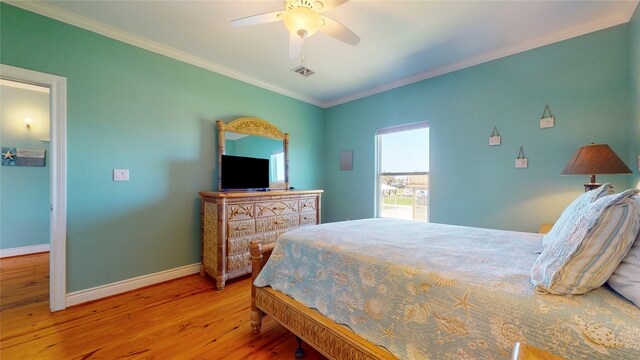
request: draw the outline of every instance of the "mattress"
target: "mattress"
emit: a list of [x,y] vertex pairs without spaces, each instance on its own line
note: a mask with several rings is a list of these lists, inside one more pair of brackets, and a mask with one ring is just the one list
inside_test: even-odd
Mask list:
[[506,359],[516,341],[522,341],[570,359],[635,359],[640,351],[640,309],[610,289],[604,286],[583,295],[559,296],[535,292],[529,274],[531,267],[542,248],[542,235],[535,234],[389,219],[367,219],[326,224],[293,230],[279,238],[271,257],[253,284],[260,287],[269,286],[290,296],[306,306],[347,327],[365,339],[386,349],[401,359]]

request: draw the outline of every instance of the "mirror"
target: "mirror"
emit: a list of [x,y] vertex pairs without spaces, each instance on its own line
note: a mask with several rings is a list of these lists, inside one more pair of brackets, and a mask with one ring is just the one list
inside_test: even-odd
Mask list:
[[225,155],[230,155],[268,159],[270,160],[270,166],[269,179],[270,183],[280,182],[284,182],[285,178],[284,173],[284,154],[283,141],[275,139],[263,137],[248,135],[232,132],[225,132]]
[[289,133],[283,133],[269,122],[259,118],[243,117],[234,120],[227,124],[220,120],[216,121],[218,132],[218,190],[222,192],[221,179],[221,155],[231,155],[266,159],[270,160],[269,167],[270,189],[288,189],[289,180],[288,171],[288,147]]

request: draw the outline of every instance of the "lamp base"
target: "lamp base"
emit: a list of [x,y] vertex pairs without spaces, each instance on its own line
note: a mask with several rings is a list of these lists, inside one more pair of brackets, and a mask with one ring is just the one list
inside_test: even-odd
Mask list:
[[603,185],[602,184],[593,182],[589,183],[585,183],[584,185],[585,189],[585,192],[595,189],[596,189]]

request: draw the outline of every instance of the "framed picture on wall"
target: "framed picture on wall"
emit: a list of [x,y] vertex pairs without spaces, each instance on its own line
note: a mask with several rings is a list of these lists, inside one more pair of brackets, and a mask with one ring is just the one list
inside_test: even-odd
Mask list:
[[340,170],[353,170],[353,151],[341,151],[340,154]]

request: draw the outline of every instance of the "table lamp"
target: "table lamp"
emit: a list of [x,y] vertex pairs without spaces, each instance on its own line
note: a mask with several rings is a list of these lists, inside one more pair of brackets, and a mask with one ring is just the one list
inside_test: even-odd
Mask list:
[[602,185],[596,182],[596,175],[607,174],[632,174],[632,172],[627,166],[615,153],[607,144],[591,144],[580,146],[569,161],[560,175],[591,175],[590,182],[584,184],[585,192],[599,187]]

